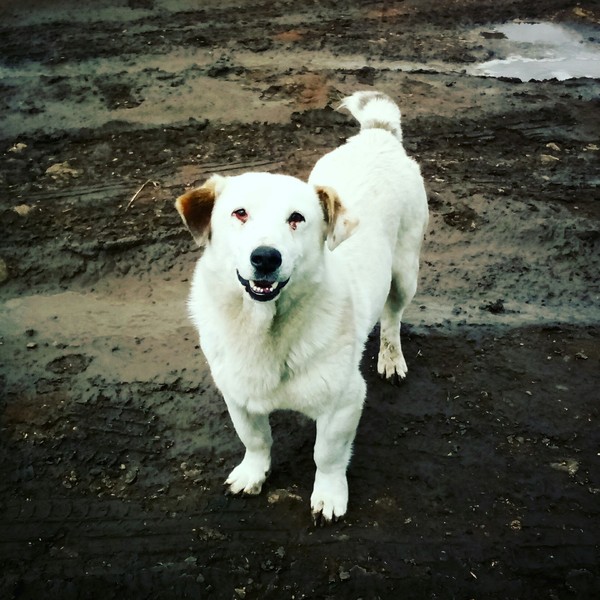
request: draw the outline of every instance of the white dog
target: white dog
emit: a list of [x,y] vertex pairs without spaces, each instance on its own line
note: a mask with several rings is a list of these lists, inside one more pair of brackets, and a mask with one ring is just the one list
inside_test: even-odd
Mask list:
[[416,291],[421,246],[428,217],[426,194],[418,165],[407,156],[402,145],[399,109],[391,99],[378,92],[356,92],[342,103],[362,125],[360,133],[318,161],[307,183],[285,175],[253,173],[230,177],[212,176],[204,185],[177,198],[176,207],[197,243],[205,249],[193,276],[189,308],[213,377],[223,395],[236,430],[246,449],[244,458],[225,481],[231,493],[259,494],[270,468],[271,433],[268,414],[277,409],[297,410],[316,420],[317,433],[314,451],[316,474],[310,503],[315,522],[328,522],[346,514],[348,498],[346,471],[367,388],[358,368],[366,338],[378,320],[382,321],[378,371],[385,379],[405,378],[407,368],[400,344],[400,317]]

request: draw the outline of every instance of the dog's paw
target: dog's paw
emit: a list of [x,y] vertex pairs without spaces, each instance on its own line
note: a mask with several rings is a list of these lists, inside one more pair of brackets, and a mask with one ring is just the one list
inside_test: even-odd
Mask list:
[[345,474],[340,476],[327,475],[317,472],[313,492],[311,496],[311,508],[314,525],[325,525],[336,521],[345,515],[347,509],[348,499],[348,488]]
[[390,382],[397,384],[404,380],[407,374],[408,369],[405,359],[401,350],[390,344],[387,344],[379,351],[377,368],[379,375]]
[[230,474],[225,483],[227,487],[227,492],[234,495],[241,493],[252,495],[256,495],[260,493],[269,471],[270,466],[268,461],[246,456],[244,459]]

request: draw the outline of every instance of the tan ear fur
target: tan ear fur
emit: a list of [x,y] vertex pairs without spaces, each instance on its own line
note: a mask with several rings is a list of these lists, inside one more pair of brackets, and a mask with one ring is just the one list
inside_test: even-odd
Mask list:
[[211,228],[210,224],[212,211],[217,194],[217,182],[216,178],[212,177],[202,186],[189,191],[177,198],[175,205],[183,221],[199,246],[204,247],[210,241],[211,235]]
[[333,250],[350,236],[358,224],[358,220],[349,218],[346,214],[346,210],[335,190],[326,186],[316,186],[316,191],[322,206],[326,224],[326,237],[329,250]]

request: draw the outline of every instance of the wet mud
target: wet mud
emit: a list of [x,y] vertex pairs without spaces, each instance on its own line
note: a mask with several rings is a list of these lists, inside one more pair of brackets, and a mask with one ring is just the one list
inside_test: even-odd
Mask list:
[[[4,598],[593,598],[600,593],[600,482],[598,406],[600,343],[599,229],[600,83],[587,77],[524,82],[515,77],[488,78],[475,75],[477,65],[508,58],[514,49],[496,27],[518,21],[560,23],[583,33],[587,44],[598,44],[600,13],[595,2],[458,1],[300,2],[196,2],[181,0],[26,1],[2,3],[0,24],[0,553],[0,595]],[[306,177],[316,159],[357,131],[356,125],[334,108],[345,93],[379,88],[400,102],[406,148],[420,162],[428,187],[431,219],[423,254],[420,288],[402,326],[409,376],[399,388],[385,384],[376,375],[377,330],[369,338],[362,363],[369,390],[349,472],[350,504],[346,519],[328,528],[313,528],[310,516],[314,424],[296,413],[274,414],[274,467],[260,497],[225,497],[221,483],[243,453],[186,315],[185,300],[197,252],[172,205],[176,195],[212,174],[264,170]]]

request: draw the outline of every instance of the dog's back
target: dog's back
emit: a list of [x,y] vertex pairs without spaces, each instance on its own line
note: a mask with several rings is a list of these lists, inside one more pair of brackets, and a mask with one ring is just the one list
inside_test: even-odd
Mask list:
[[320,158],[308,179],[313,184],[330,186],[336,189],[348,214],[348,218],[357,220],[358,224],[353,235],[333,252],[332,260],[341,263],[341,268],[355,280],[354,287],[364,315],[367,333],[378,320],[390,288],[393,266],[404,244],[418,255],[427,219],[427,201],[419,166],[406,153],[402,144],[401,117],[399,107],[382,92],[357,92],[343,101],[341,107],[347,108],[361,125],[361,131],[345,144]]

